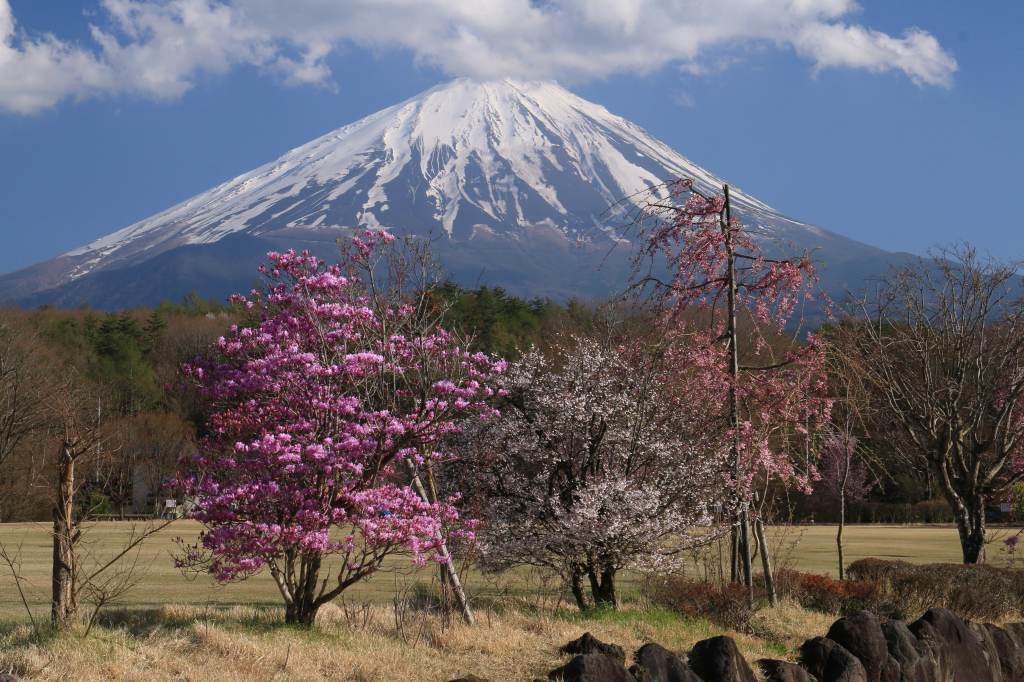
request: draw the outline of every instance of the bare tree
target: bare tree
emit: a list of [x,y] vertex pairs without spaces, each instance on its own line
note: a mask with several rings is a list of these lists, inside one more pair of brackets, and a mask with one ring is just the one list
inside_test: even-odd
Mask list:
[[846,520],[847,501],[862,499],[873,487],[870,471],[858,451],[858,439],[847,429],[832,434],[825,439],[819,464],[819,471],[821,475],[821,485],[838,501],[840,514],[836,537],[839,580],[845,579],[845,566],[843,542],[843,536]]
[[852,372],[862,376],[884,408],[876,410],[868,423],[874,438],[885,438],[906,462],[924,463],[933,473],[956,518],[964,563],[984,561],[985,506],[1024,476],[1018,462],[1024,448],[1024,300],[1020,295],[1019,265],[983,259],[968,244],[938,252],[933,259],[908,267],[882,283],[874,297],[861,303],[860,320],[848,320],[834,332],[840,356]]
[[64,388],[54,405],[54,429],[58,444],[55,476],[54,501],[52,512],[52,542],[53,548],[51,590],[51,623],[59,631],[68,628],[78,611],[79,575],[75,547],[81,538],[80,515],[76,507],[76,496],[82,482],[76,477],[76,466],[89,458],[98,459],[103,447],[102,424],[102,402],[98,397],[94,399],[72,376],[68,376]]
[[111,553],[100,553],[88,540],[88,517],[92,512],[79,496],[87,473],[93,478],[105,471],[116,469],[110,465],[119,455],[103,414],[103,399],[70,367],[65,367],[60,391],[54,397],[51,407],[51,425],[57,450],[52,517],[51,623],[56,630],[70,629],[78,617],[81,601],[93,604],[89,629],[102,608],[123,595],[138,583],[138,551],[145,541],[168,525],[170,521],[152,521],[132,526],[122,545]]
[[[17,449],[44,425],[48,383],[41,370],[42,359],[37,340],[6,322],[0,322],[0,484],[6,479],[9,461]],[[6,516],[4,500],[0,498],[0,521]]]

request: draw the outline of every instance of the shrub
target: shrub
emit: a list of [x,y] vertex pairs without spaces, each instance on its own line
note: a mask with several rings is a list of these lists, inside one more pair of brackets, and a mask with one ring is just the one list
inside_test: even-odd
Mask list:
[[704,617],[720,626],[740,632],[751,632],[751,622],[756,609],[749,602],[746,587],[741,584],[721,584],[695,580],[680,576],[672,576],[648,581],[644,587],[644,594],[656,604],[676,611],[690,617]]
[[1019,616],[1024,610],[1024,571],[1001,568],[985,565],[937,564],[915,565],[904,562],[865,558],[850,565],[848,575],[854,580],[873,583],[877,586],[875,610],[892,617],[907,618],[915,617],[928,608],[937,606],[951,609],[963,617],[978,620],[996,620]]
[[914,565],[907,562],[874,558],[866,558],[850,563],[845,574],[852,580],[860,580],[884,583],[890,580],[894,575],[914,568]]
[[791,570],[779,570],[776,575],[776,585],[778,593],[795,601],[805,608],[826,613],[850,613],[866,608],[877,607],[878,597],[878,587],[875,582],[856,580],[836,580],[827,575],[809,574]]

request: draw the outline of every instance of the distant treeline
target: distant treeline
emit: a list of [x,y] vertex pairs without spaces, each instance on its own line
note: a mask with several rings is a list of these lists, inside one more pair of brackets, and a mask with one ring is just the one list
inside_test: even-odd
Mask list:
[[[102,420],[116,430],[116,457],[109,459],[107,471],[93,472],[97,484],[91,503],[104,496],[104,509],[130,511],[158,504],[159,481],[171,470],[180,451],[194,441],[203,421],[189,392],[181,390],[180,366],[201,354],[233,324],[245,321],[244,309],[232,304],[203,298],[194,293],[175,303],[111,313],[84,308],[71,310],[44,307],[34,310],[0,309],[0,330],[15,342],[29,346],[39,374],[74,374],[77,382],[88,385]],[[443,326],[469,338],[474,349],[513,360],[533,344],[543,347],[557,332],[589,330],[610,307],[577,300],[521,299],[497,287],[465,288],[446,282],[433,292],[443,313]],[[925,472],[891,465],[865,500],[851,504],[847,515],[851,522],[907,523],[952,521],[950,510]],[[35,480],[51,455],[52,445],[32,438],[10,455],[0,471],[0,496],[18,502],[0,505],[0,521],[48,518],[51,501],[50,485]],[[775,513],[778,521],[834,522],[835,502],[818,490],[810,496],[791,493]],[[141,500],[137,491],[141,461],[145,463],[148,493]],[[884,459],[884,444],[869,444]],[[33,495],[13,495],[18,491],[33,490]],[[642,318],[643,314],[632,310],[627,314]]]
[[[0,365],[19,367],[5,384],[24,403],[28,391],[48,399],[75,391],[83,421],[95,420],[109,434],[105,441],[108,452],[87,475],[91,481],[83,498],[93,511],[108,513],[147,512],[158,506],[161,481],[172,471],[177,457],[194,443],[204,421],[194,398],[182,385],[180,367],[200,355],[234,323],[245,323],[245,310],[234,304],[203,298],[193,292],[180,302],[164,302],[157,306],[109,313],[86,308],[62,309],[46,306],[33,310],[0,308]],[[577,301],[561,303],[545,299],[522,300],[498,288],[465,289],[447,282],[434,292],[446,328],[470,339],[473,348],[511,359],[557,330],[587,327],[598,313],[596,306]],[[25,438],[10,438],[9,452],[0,452],[0,521],[48,519],[53,498],[52,479],[43,473],[52,468],[60,436],[55,429],[34,428]]]

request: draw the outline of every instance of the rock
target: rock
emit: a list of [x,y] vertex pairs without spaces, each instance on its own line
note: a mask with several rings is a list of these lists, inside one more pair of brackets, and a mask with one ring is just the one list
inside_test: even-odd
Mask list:
[[942,679],[967,680],[974,682],[1001,682],[1002,675],[990,666],[984,648],[984,642],[962,619],[948,609],[931,608],[919,619],[910,625],[909,629],[917,636],[918,640],[931,648],[932,654],[939,663],[939,673]]
[[569,663],[548,673],[548,680],[562,682],[635,682],[633,677],[618,660],[602,653],[589,653],[575,656]]
[[0,682],[19,682],[17,677],[11,674],[0,674]]
[[761,671],[767,682],[816,682],[814,678],[803,668],[796,664],[790,662],[770,659],[759,659],[757,664]]
[[602,642],[596,638],[590,633],[586,632],[578,639],[568,643],[559,649],[559,653],[565,654],[578,655],[597,653],[603,654],[618,660],[620,664],[624,666],[625,660],[625,653],[622,647],[613,644],[609,644]]
[[635,652],[634,656],[635,664],[628,670],[638,682],[701,682],[699,677],[689,668],[684,660],[676,654],[655,643],[647,643]]
[[867,674],[860,660],[838,643],[826,637],[816,637],[805,642],[800,649],[802,663],[805,669],[821,682],[867,682]]
[[[995,637],[995,642],[999,649],[999,659],[1002,664],[1002,674],[1009,680],[1024,680],[1024,623],[1011,623],[999,629],[1010,638],[1010,642],[1000,641],[999,637]],[[1003,647],[1013,647],[1013,653]]]
[[1024,646],[1024,623],[1011,623],[1003,625],[1003,629],[1009,634],[1022,646]]
[[719,636],[697,642],[690,654],[689,659],[689,667],[703,682],[757,682],[753,672],[731,638],[724,636]]
[[[828,638],[842,646],[859,660],[865,669],[868,682],[900,682],[898,670],[890,661],[890,656],[880,624],[874,614],[868,611],[862,611],[839,619],[832,625],[827,634]],[[896,677],[891,677],[895,669]]]
[[981,651],[986,660],[986,666],[989,672],[990,678],[999,682],[1003,682],[1003,677],[1002,668],[993,634],[985,625],[978,623],[966,622],[969,628],[979,640]]
[[921,644],[917,638],[902,621],[891,620],[883,623],[881,627],[892,663],[895,667],[896,679],[902,682],[931,682],[937,679],[939,669],[938,662],[929,648]]
[[1004,682],[1009,682],[1017,680],[1024,680],[1024,642],[1009,629],[1005,629],[992,624],[986,623],[977,627],[984,631],[988,642],[987,648],[996,661],[994,667],[998,667]]
[[902,682],[902,669],[900,664],[889,656],[881,672],[880,679],[881,682]]

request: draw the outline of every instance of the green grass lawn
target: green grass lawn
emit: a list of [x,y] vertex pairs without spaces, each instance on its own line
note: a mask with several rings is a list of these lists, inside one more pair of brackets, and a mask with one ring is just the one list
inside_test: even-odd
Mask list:
[[[199,524],[180,520],[143,545],[138,560],[140,582],[126,598],[127,604],[143,607],[170,603],[204,605],[278,605],[281,599],[269,575],[262,574],[241,583],[219,586],[205,576],[186,578],[173,564],[176,537],[194,543]],[[923,563],[961,561],[956,531],[953,527],[864,525],[847,527],[844,544],[847,562],[869,556]],[[0,524],[0,540],[13,553],[20,543],[21,573],[26,580],[27,596],[33,608],[43,615],[48,607],[51,552],[48,524]],[[809,572],[836,574],[835,526],[818,526],[769,528],[777,565]],[[406,557],[393,557],[377,575],[349,589],[345,597],[351,601],[389,602],[398,591],[409,590],[414,583],[431,581],[436,574],[432,568],[414,568]],[[499,576],[484,576],[476,572],[464,577],[472,594],[495,595],[505,592],[528,594],[550,588],[535,572],[515,571]],[[130,523],[104,522],[91,525],[84,540],[92,553],[87,562],[104,559],[123,545]],[[0,619],[21,618],[22,606],[7,566],[0,565]],[[1001,539],[1017,529],[993,529],[990,534],[989,562],[1004,563],[1007,557],[999,550]],[[624,594],[635,588],[635,580],[622,579]]]

